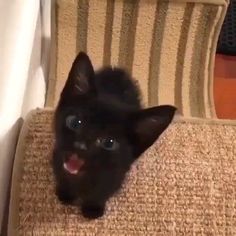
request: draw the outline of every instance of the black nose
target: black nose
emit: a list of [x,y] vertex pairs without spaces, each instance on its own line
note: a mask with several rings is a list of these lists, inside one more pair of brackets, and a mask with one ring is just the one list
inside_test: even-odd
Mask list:
[[82,150],[87,150],[87,146],[86,143],[77,141],[75,142],[74,143],[74,148]]

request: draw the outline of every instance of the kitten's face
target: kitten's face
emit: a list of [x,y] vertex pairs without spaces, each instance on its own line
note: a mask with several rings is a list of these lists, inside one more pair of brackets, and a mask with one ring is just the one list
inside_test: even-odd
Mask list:
[[[59,109],[56,116],[57,134],[57,146],[60,150],[64,164],[63,165],[64,169],[72,175],[81,176],[90,172],[93,174],[109,171],[115,171],[126,172],[130,165],[134,161],[135,157],[134,151],[132,146],[132,142],[128,127],[128,118],[127,114],[123,114],[119,111],[116,111],[108,105],[94,99],[86,98],[81,99],[77,104],[63,107],[63,109]],[[76,164],[76,158],[78,162],[81,160],[81,162]]]
[[[59,188],[59,198],[70,201],[79,196],[93,202],[105,202],[109,196],[115,192],[120,186],[126,174],[134,160],[140,156],[146,149],[152,145],[159,136],[167,127],[171,121],[175,112],[175,108],[171,106],[162,106],[145,109],[141,109],[136,87],[130,79],[128,75],[121,70],[106,69],[101,72],[95,73],[92,65],[87,55],[81,52],[75,60],[73,64],[59,102],[55,115],[55,121],[56,141],[54,151],[53,166]],[[103,82],[99,85],[98,80]]]

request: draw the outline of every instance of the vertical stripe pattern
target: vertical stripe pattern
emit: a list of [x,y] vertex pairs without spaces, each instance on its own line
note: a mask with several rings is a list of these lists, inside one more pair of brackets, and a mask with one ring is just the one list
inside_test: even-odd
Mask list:
[[[201,78],[201,74],[202,70],[195,70],[191,69],[191,78],[192,78],[190,91],[189,91],[191,114],[193,116],[198,116],[205,117],[202,86],[203,86],[203,78]],[[205,42],[204,41],[205,38],[204,31],[206,34],[204,26],[207,24],[207,18],[209,10],[206,6],[201,13],[200,19],[198,23],[196,35],[199,37],[195,37],[194,42],[195,46],[195,50],[193,56],[194,60],[192,62],[192,68],[193,68],[196,67],[203,58],[204,54],[201,54],[204,52],[200,49],[204,46]],[[198,106],[193,106],[193,104],[198,104]]]
[[186,6],[182,25],[181,30],[179,42],[181,42],[178,46],[177,59],[175,79],[175,104],[178,108],[180,113],[183,114],[183,110],[182,95],[181,91],[182,89],[182,82],[184,70],[183,69],[184,62],[185,58],[184,56],[186,53],[186,47],[188,36],[189,28],[194,7],[194,3],[187,3]]
[[87,32],[88,32],[87,39],[87,51],[93,63],[95,69],[99,69],[103,64],[104,43],[104,39],[105,29],[106,19],[107,1],[105,0],[90,0],[89,3],[88,27]]
[[[204,99],[204,70],[205,70],[204,66],[207,66],[206,62],[206,58],[207,54],[206,53],[208,44],[207,44],[209,32],[209,25],[212,25],[215,18],[216,12],[214,9],[216,9],[215,6],[207,6],[209,5],[205,6],[201,14],[200,20],[199,20],[198,24],[197,33],[198,37],[195,37],[195,47],[194,56],[193,54],[194,59],[192,63],[191,77],[192,79],[190,91],[189,95],[190,99],[191,116],[198,117],[206,117]],[[199,65],[199,62],[203,64],[199,70],[194,70],[194,67],[197,67]],[[193,105],[197,103],[197,106]],[[211,14],[213,14],[213,18]]]
[[122,19],[122,15],[124,4],[123,0],[116,0],[115,3],[114,10],[114,14],[112,31],[112,35],[111,50],[111,65],[116,66],[119,64],[119,55],[120,41],[121,33]]
[[88,17],[89,1],[87,0],[78,0],[77,13],[77,30],[76,47],[76,51],[77,53],[80,51],[87,51],[87,35],[88,21]]
[[[56,75],[59,80],[55,85],[55,105],[58,101],[59,97],[64,85],[67,78],[68,72],[71,66],[73,59],[76,55],[77,23],[77,5],[75,5],[73,1],[64,1],[60,0],[58,3],[58,8],[57,17],[58,21],[57,26],[58,24],[57,31],[57,55],[58,59],[57,64],[57,70]],[[62,7],[63,11],[59,11]]]
[[194,1],[132,0],[58,0],[57,17],[57,57],[55,78],[50,78],[48,92],[53,93],[47,96],[47,103],[55,106],[68,74],[72,62],[76,54],[82,50],[88,53],[96,69],[104,65],[120,66],[129,71],[134,79],[138,81],[142,92],[144,106],[152,106],[164,104],[175,104],[184,116],[205,117],[209,118],[215,115],[212,91],[212,76],[215,47],[218,35],[227,6],[223,1],[214,0]]
[[[209,54],[205,54],[207,55],[203,55],[202,62],[203,62],[205,66],[203,70],[201,72],[200,77],[203,78],[202,81],[203,90],[202,88],[203,94],[202,92],[204,111],[204,117],[208,118],[209,117],[210,119],[210,107],[208,92],[208,81],[210,80],[203,80],[208,76],[209,66],[208,68],[209,62]],[[208,27],[214,25],[214,20],[216,17],[218,13],[219,8],[218,8],[215,6],[209,8],[208,17],[207,25],[208,24],[206,28],[204,29],[208,29],[211,27]],[[205,34],[204,32],[205,37],[203,50],[205,51],[209,51],[212,49],[211,42],[212,44],[211,38],[212,40],[212,30],[206,30]]]
[[[183,24],[184,12],[186,6],[185,2],[180,4],[175,4],[169,5],[168,10],[166,16],[164,30],[163,35],[163,39],[161,47],[161,53],[160,51],[161,56],[159,70],[159,84],[157,92],[158,92],[158,99],[160,104],[168,103],[169,104],[175,104],[174,97],[175,99],[174,93],[175,83],[176,66],[178,62],[177,60],[178,46],[180,39],[181,28]],[[172,23],[175,22],[175,24]]]
[[[156,7],[155,20],[153,31],[153,35],[150,54],[149,70],[148,91],[148,101],[150,106],[153,106],[158,104],[158,93],[157,95],[158,88],[158,84],[159,80],[158,75],[160,67],[161,51],[161,47],[163,40],[163,34],[165,25],[166,13],[168,9],[168,3],[162,2],[158,2]],[[151,62],[156,62],[154,63]]]
[[136,29],[139,0],[125,0],[123,9],[122,18],[120,39],[119,60],[119,64],[120,66],[125,68],[130,72],[132,71],[132,67],[134,54],[134,46]]
[[58,25],[58,4],[54,4],[56,5],[52,5],[51,14],[51,18],[52,22],[51,27],[51,41],[55,43],[51,44],[50,53],[50,63],[47,88],[46,100],[45,105],[51,107],[54,105],[55,99],[55,89],[57,81],[56,78],[57,71],[57,67],[58,61],[57,63],[58,53],[58,43],[57,39],[58,31],[57,33]]
[[[212,32],[213,32],[211,36],[211,41],[209,41],[209,47],[212,51],[216,51],[217,44],[218,42],[218,38],[221,30],[221,26],[224,20],[227,9],[226,7],[221,6],[219,7],[218,8],[218,12],[216,17],[217,21],[216,20],[213,28],[212,26]],[[207,110],[209,113],[207,117],[207,118],[216,117],[216,112],[214,104],[214,100],[213,87],[214,82],[213,79],[210,79],[206,81],[207,85],[207,91],[205,91],[205,99],[206,99],[205,103],[208,104],[208,108]],[[208,69],[207,74],[208,78],[212,78],[214,75],[215,56],[212,52],[212,54],[210,54],[207,61],[208,61]]]
[[107,1],[106,18],[105,30],[104,39],[104,44],[103,61],[103,65],[110,65],[111,63],[111,51],[112,33],[112,29],[114,16],[114,12],[115,0],[109,0],[111,1]]
[[137,22],[135,41],[134,48],[134,56],[132,69],[132,73],[133,77],[137,79],[142,92],[143,104],[148,106],[148,83],[147,83],[149,75],[149,60],[152,41],[153,28],[154,24],[155,17],[156,11],[156,3],[152,0],[140,0],[139,5],[138,17]]
[[[185,53],[183,56],[184,59],[183,66],[181,94],[182,102],[182,112],[185,116],[190,117],[191,115],[190,103],[190,99],[189,95],[191,91],[190,89],[191,87],[192,79],[191,75],[192,63],[194,59],[194,55],[193,53],[195,49],[195,40],[194,40],[197,35],[198,22],[199,22],[201,17],[201,13],[204,7],[202,4],[196,4],[198,5],[194,5],[193,11],[191,16],[187,39],[185,48]],[[177,70],[176,73],[178,73]]]

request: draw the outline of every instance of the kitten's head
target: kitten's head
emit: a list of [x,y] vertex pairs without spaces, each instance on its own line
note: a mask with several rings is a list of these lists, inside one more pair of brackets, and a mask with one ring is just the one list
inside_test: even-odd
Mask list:
[[[111,177],[115,175],[124,175],[135,159],[154,143],[159,136],[167,127],[172,120],[175,112],[175,108],[171,106],[162,106],[145,109],[140,108],[135,86],[126,73],[121,70],[117,70],[110,68],[95,72],[88,56],[84,53],[80,53],[75,60],[69,74],[68,79],[62,92],[55,116],[56,132],[56,144],[55,148],[60,155],[60,160],[57,165],[64,166],[63,170],[75,178],[85,175],[92,175],[110,173]],[[99,78],[102,82],[101,76],[107,79],[107,83],[113,84],[108,81],[120,76],[120,80],[123,84],[127,83],[127,86],[131,86],[130,94],[125,97],[135,106],[126,105],[129,104],[117,102],[113,94],[100,93],[97,88],[100,86],[96,82]]]

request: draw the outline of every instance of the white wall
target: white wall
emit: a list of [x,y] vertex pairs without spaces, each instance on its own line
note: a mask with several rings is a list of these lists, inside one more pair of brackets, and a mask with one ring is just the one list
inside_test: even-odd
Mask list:
[[44,104],[45,90],[45,82],[44,73],[40,67],[41,59],[41,48],[40,48],[42,36],[40,31],[41,25],[40,4],[40,0],[0,0],[0,230],[3,216],[4,207],[6,200],[6,195],[10,176],[17,138],[19,131],[19,119],[23,116],[30,110],[36,107],[42,107]]

